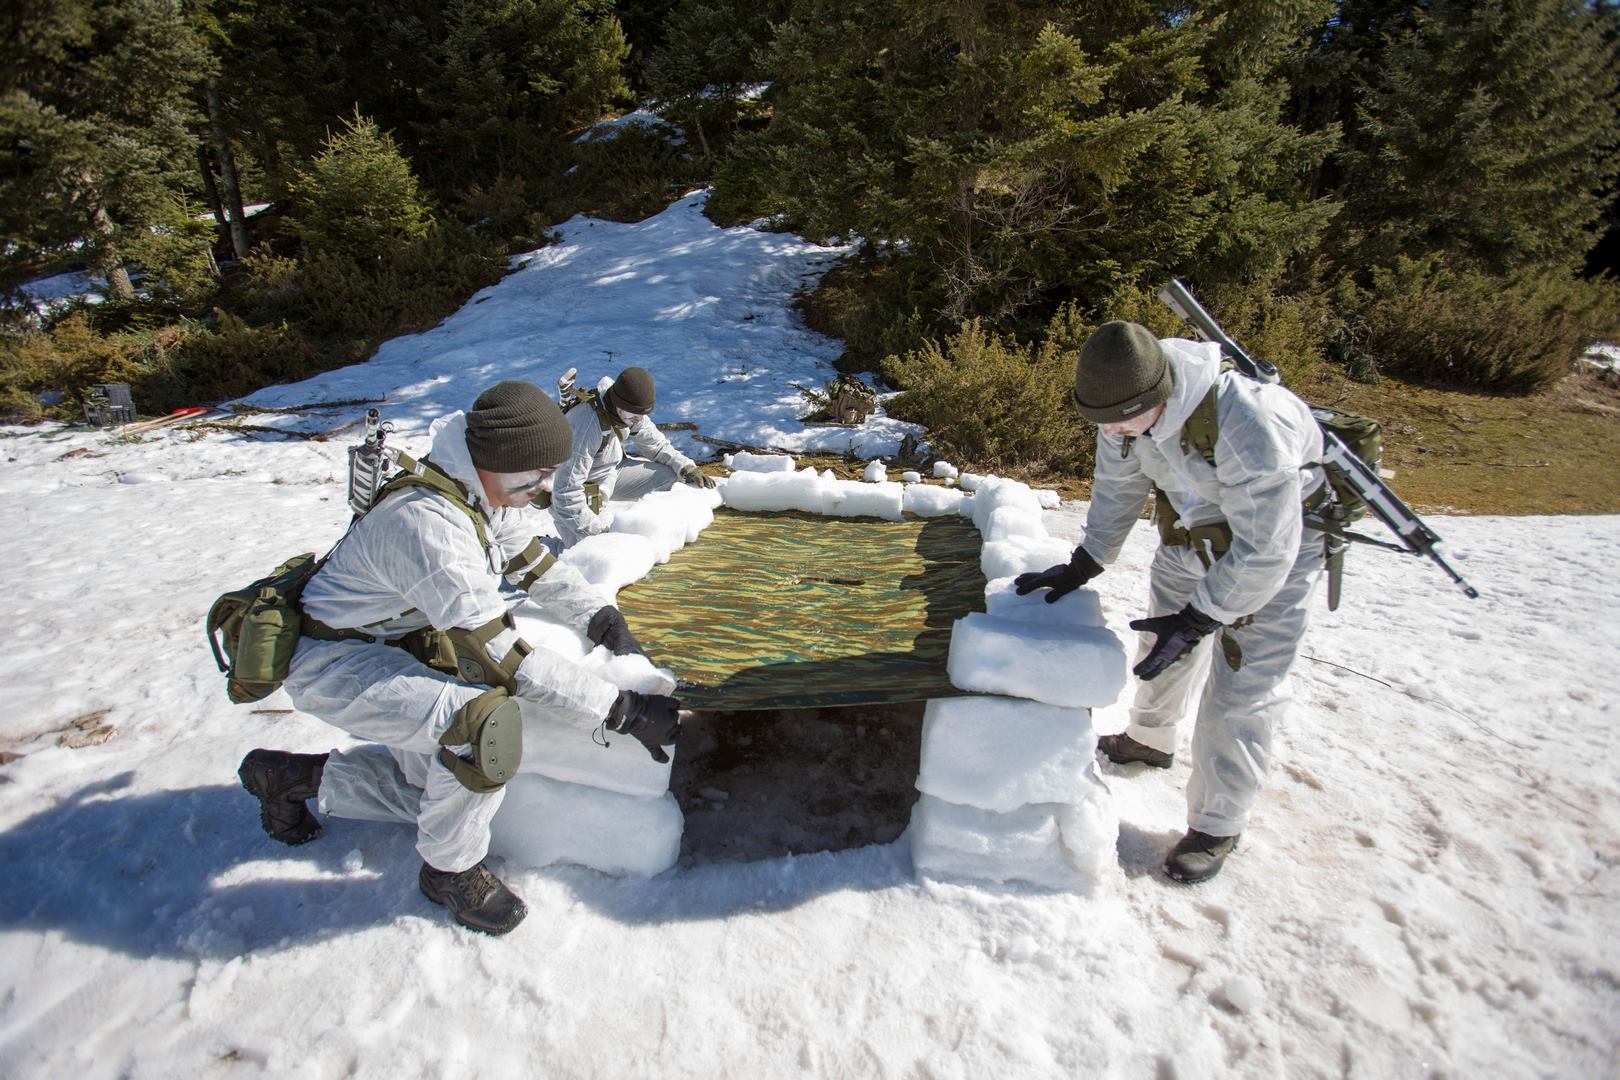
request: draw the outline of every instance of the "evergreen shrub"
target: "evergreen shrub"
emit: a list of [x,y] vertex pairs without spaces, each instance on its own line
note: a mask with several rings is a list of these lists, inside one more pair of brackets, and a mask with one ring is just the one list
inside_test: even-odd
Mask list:
[[1067,345],[1085,328],[1067,309],[1055,317],[1047,341],[1029,346],[987,331],[980,320],[969,320],[942,342],[930,339],[917,349],[884,360],[884,377],[905,391],[884,405],[890,415],[928,426],[935,452],[985,468],[1017,474],[1059,473],[1074,476],[1090,474],[1096,429],[1081,419],[1071,403],[1074,357]]
[[[679,138],[677,131],[666,124],[624,124],[608,133],[589,135],[575,144],[576,164],[568,174],[560,196],[569,212],[584,212],[610,220],[632,222],[654,215],[702,181],[701,173]],[[563,216],[563,207],[558,207],[558,217]]]
[[302,275],[303,311],[312,328],[325,335],[376,339],[428,329],[459,308],[472,293],[500,279],[502,271],[495,243],[461,227],[437,227],[416,241],[399,244],[371,265],[359,264],[340,255],[317,253],[308,260]]
[[1338,344],[1342,358],[1379,371],[1442,386],[1465,387],[1510,394],[1529,394],[1549,387],[1571,371],[1573,362],[1596,340],[1611,339],[1620,329],[1620,285],[1611,280],[1586,281],[1559,271],[1524,272],[1508,280],[1470,271],[1454,271],[1437,258],[1402,259],[1386,270],[1374,272],[1370,289],[1345,294],[1350,307]]

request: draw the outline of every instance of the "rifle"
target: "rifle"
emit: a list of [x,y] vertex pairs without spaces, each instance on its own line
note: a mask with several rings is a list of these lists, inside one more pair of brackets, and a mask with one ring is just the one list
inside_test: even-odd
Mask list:
[[[1441,538],[1384,483],[1376,469],[1356,455],[1335,432],[1324,426],[1318,409],[1311,407],[1322,429],[1324,449],[1322,466],[1357,493],[1377,518],[1399,538],[1399,544],[1386,542],[1351,531],[1316,514],[1307,515],[1306,524],[1333,537],[1430,559],[1472,600],[1480,595],[1435,549]],[[1266,383],[1280,383],[1280,374],[1273,364],[1252,358],[1233,341],[1179,280],[1172,279],[1157,295],[1204,340],[1215,342],[1243,373]]]

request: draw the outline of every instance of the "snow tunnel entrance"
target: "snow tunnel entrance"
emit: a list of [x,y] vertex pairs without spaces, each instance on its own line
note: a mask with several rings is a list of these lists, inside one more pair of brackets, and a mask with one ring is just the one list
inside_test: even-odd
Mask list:
[[750,861],[891,843],[905,830],[916,798],[924,701],[891,704],[803,709],[703,711],[691,713],[672,771],[670,788],[686,817],[679,858],[682,867],[725,861]]

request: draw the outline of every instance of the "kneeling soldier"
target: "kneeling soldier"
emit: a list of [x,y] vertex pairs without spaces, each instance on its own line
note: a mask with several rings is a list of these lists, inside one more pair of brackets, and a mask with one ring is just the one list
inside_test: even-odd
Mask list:
[[[606,530],[609,523],[603,512],[607,500],[632,501],[652,492],[672,488],[677,481],[701,487],[714,488],[717,483],[671,444],[649,417],[657,401],[653,377],[641,367],[626,368],[604,391],[583,391],[565,413],[572,432],[572,450],[557,472],[550,508],[559,535],[566,547]],[[627,440],[650,460],[625,457]]]
[[417,830],[421,891],[465,926],[497,935],[513,930],[527,912],[521,900],[485,867],[491,822],[522,753],[518,697],[586,730],[601,724],[639,739],[659,761],[680,732],[674,699],[622,691],[551,652],[532,648],[517,634],[501,589],[503,577],[565,624],[583,627],[591,640],[621,654],[641,651],[619,612],[524,528],[522,510],[544,488],[572,445],[569,426],[557,404],[529,382],[506,381],[484,391],[471,410],[437,420],[423,471],[396,479],[336,547],[302,592],[303,632],[284,686],[295,706],[373,744],[319,756],[254,749],[239,766],[240,781],[261,802],[261,823],[270,836],[289,845],[311,841],[321,830],[306,801],[330,816],[413,823]]

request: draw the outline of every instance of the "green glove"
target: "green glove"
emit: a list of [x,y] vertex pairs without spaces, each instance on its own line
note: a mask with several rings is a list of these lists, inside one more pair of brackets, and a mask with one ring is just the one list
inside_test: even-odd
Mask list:
[[680,470],[679,476],[682,481],[695,486],[711,489],[717,487],[714,479],[702,472],[696,464],[690,464]]

